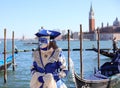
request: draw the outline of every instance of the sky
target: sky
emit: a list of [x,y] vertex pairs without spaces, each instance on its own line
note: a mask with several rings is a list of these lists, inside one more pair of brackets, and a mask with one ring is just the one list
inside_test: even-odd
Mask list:
[[89,18],[89,14],[91,3],[93,8],[95,20],[95,28],[100,27],[102,22],[105,24],[103,25],[107,25],[107,22],[109,22],[109,25],[112,25],[117,16],[119,21],[120,21],[120,4],[119,6],[120,0],[0,0],[0,38],[3,38],[4,36],[4,30],[6,27],[7,31],[7,38],[11,38],[12,36],[12,32],[13,30],[15,34],[15,38],[22,38],[23,34],[25,37],[26,38],[33,38],[35,37],[35,33],[41,28],[42,25],[45,29],[54,30],[52,29],[59,30],[65,30],[67,31],[68,29],[72,31],[73,32],[79,32],[79,25],[82,24],[83,31],[88,31],[89,29],[89,22],[88,24]]

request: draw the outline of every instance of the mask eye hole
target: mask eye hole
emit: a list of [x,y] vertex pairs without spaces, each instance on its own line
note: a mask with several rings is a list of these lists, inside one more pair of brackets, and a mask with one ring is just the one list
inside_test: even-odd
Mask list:
[[41,43],[45,43],[48,44],[48,39],[44,38],[39,38],[39,42]]

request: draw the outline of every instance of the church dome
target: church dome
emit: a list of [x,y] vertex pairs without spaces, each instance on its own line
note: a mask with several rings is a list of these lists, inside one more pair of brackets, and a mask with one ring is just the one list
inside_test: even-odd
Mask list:
[[120,26],[120,20],[119,22],[117,16],[114,22],[113,21],[113,26]]

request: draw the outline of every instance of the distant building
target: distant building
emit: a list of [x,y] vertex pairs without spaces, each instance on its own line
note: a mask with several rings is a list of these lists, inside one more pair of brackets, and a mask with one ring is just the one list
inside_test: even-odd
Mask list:
[[[106,26],[105,27],[102,21],[101,26],[99,29],[100,33],[100,40],[112,40],[115,36],[116,38],[116,40],[120,40],[120,22],[116,16],[116,19],[114,20],[112,25],[108,25],[110,24],[108,22]],[[97,38],[97,33],[95,27],[95,23],[94,12],[92,7],[92,3],[90,8],[89,15],[89,32],[83,32],[83,39],[96,40]],[[73,39],[78,40],[79,38],[80,33],[78,32],[74,32],[73,35]]]
[[[116,16],[115,22],[114,20],[112,27],[111,25],[110,27],[108,22],[107,25],[108,26],[104,26],[102,22],[101,24],[101,28],[99,28],[100,34],[100,40],[110,40],[114,38],[115,36],[117,40],[120,40],[120,22]],[[85,39],[96,40],[97,36],[96,30],[95,27],[95,23],[94,12],[91,4],[89,15],[89,32],[84,32],[83,35],[84,40]]]
[[94,12],[92,6],[92,4],[90,9],[89,16],[89,32],[92,33],[95,31],[95,23]]
[[80,33],[78,32],[74,32],[73,35],[73,39],[75,40],[79,40],[79,37]]
[[114,38],[115,36],[117,40],[120,40],[120,20],[119,22],[117,16],[115,20],[116,21],[114,21],[112,26],[106,25],[108,26],[103,27],[103,25],[100,29],[101,37],[100,36],[101,40],[110,40]]

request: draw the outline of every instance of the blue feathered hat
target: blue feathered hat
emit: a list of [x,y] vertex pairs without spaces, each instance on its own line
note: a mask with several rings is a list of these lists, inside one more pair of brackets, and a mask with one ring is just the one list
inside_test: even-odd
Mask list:
[[50,39],[54,39],[62,33],[56,31],[43,29],[39,29],[41,30],[35,34],[37,37],[46,36],[50,36]]

